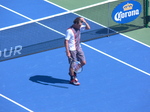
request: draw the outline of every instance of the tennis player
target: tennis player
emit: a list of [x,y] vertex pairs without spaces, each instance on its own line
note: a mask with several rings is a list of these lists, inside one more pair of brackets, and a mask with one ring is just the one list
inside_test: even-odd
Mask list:
[[[80,44],[80,40],[81,32],[82,30],[86,30],[90,29],[90,25],[87,23],[85,19],[81,17],[77,17],[73,22],[73,25],[69,28],[67,29],[66,33],[65,42],[66,54],[69,60],[69,64],[72,58],[74,60],[80,61],[82,67],[83,66],[87,63],[86,62],[85,57]],[[76,85],[80,85],[80,84],[77,78],[77,74],[74,72],[72,67],[70,65],[69,70],[69,74],[71,78],[70,79],[70,83]]]

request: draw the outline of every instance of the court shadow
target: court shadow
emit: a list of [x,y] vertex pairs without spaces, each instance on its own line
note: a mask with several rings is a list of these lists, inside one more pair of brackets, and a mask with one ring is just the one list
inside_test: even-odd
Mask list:
[[70,80],[66,80],[52,77],[52,76],[38,75],[36,75],[29,78],[30,81],[44,85],[48,85],[56,87],[64,88],[68,88],[68,87],[57,85],[58,84],[70,84],[69,81]]

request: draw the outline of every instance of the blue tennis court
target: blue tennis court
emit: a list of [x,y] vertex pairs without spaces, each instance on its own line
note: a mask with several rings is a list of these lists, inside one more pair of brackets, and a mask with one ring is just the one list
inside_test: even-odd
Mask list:
[[[77,76],[81,84],[80,86],[76,86],[69,84],[68,66],[69,66],[64,47],[34,54],[32,54],[33,49],[36,52],[34,47],[22,52],[31,52],[32,55],[29,55],[14,59],[0,62],[0,102],[0,112],[149,112],[150,108],[149,104],[150,100],[150,67],[150,60],[149,56],[150,52],[150,46],[144,44],[122,34],[118,34],[107,37],[97,39],[81,43],[83,49],[86,57],[87,63],[82,73]],[[16,45],[29,46],[49,40],[64,38],[66,30],[72,23],[73,19],[78,15],[70,13],[65,16],[61,16],[36,22],[30,24],[26,23],[34,20],[67,12],[67,10],[54,4],[49,3],[43,0],[18,0],[10,1],[0,0],[0,13],[2,13],[0,20],[2,24],[0,24],[0,32],[1,36],[0,40],[4,44],[0,45],[1,50],[10,49]],[[104,27],[99,24],[97,24],[89,19],[87,20],[91,27],[91,32],[87,35],[90,37],[94,36],[92,31]],[[12,52],[1,55],[1,60],[15,54]],[[62,26],[58,27],[60,21],[62,23],[65,18],[69,18],[67,23],[62,24]],[[83,37],[87,36],[86,32],[84,32]],[[38,46],[38,49],[43,50],[43,48]],[[97,35],[103,35],[98,33]],[[35,44],[35,40],[37,40]]]

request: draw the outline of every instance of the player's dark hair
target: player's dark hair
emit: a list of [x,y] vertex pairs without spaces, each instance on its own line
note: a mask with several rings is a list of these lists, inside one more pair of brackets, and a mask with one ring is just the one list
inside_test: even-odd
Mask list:
[[82,17],[78,17],[72,22],[75,24],[79,24],[79,22],[82,22],[80,18]]

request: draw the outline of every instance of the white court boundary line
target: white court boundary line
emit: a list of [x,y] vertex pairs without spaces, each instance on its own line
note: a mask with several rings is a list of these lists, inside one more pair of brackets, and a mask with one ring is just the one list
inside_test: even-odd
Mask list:
[[127,38],[132,40],[145,46],[150,48],[150,46],[142,42],[130,37],[124,34],[121,33],[119,34]]
[[30,112],[35,112],[22,105],[11,99],[1,94],[0,95],[0,96],[9,101],[13,103],[26,110]]
[[[144,71],[138,68],[123,61],[112,56],[97,49],[84,43],[81,43],[81,44],[94,50],[100,53],[105,55],[106,56],[111,58],[117,61],[130,67],[143,73],[150,76],[150,73]],[[21,16],[26,18],[30,20],[34,20],[32,19],[17,12],[11,9],[1,5],[3,7],[8,10],[12,12],[20,15]],[[48,28],[49,30],[53,30],[53,31],[58,33],[64,36],[66,35],[56,30],[49,27],[38,22],[35,23],[39,24],[44,27]],[[106,2],[114,1],[118,1],[116,0],[110,0],[108,1]],[[127,37],[130,39],[132,38]],[[135,39],[131,39],[134,40],[135,42]],[[139,43],[140,42],[136,41],[137,42]],[[141,41],[140,43],[142,44]]]

